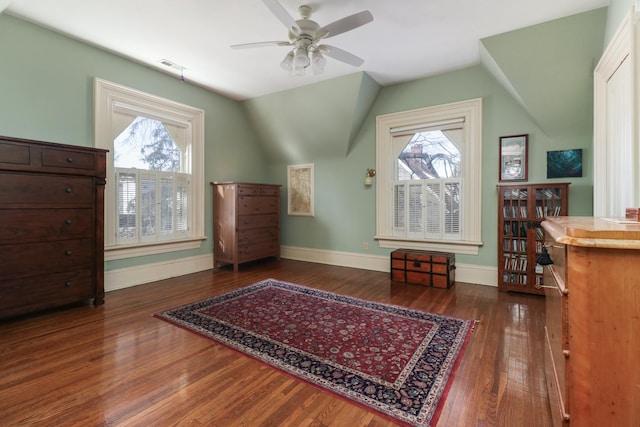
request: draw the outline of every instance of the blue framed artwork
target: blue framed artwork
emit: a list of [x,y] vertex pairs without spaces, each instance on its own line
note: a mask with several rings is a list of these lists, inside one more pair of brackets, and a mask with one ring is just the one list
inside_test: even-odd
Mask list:
[[547,154],[547,178],[578,177],[582,177],[582,149],[572,149],[570,150],[548,151]]

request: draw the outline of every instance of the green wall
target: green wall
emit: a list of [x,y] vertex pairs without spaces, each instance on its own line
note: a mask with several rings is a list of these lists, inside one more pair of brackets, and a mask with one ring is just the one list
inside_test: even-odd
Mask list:
[[206,235],[210,238],[197,250],[107,262],[105,266],[107,270],[212,252],[212,217],[212,197],[208,182],[226,180],[264,181],[267,169],[263,160],[264,155],[250,126],[240,103],[187,83],[182,83],[176,78],[7,15],[0,15],[0,135],[19,137],[84,146],[93,146],[93,78],[98,77],[139,90],[205,110],[205,123]]
[[[481,65],[434,77],[382,88],[359,133],[348,156],[328,159],[308,159],[315,164],[315,217],[297,217],[283,216],[282,245],[381,255],[387,255],[390,250],[379,248],[375,238],[375,184],[369,188],[364,186],[364,173],[368,167],[376,167],[375,153],[376,137],[375,132],[376,116],[389,113],[477,98],[483,98],[483,185],[482,238],[484,244],[477,256],[458,256],[459,262],[479,265],[496,266],[497,222],[498,142],[500,136],[525,133],[529,134],[530,153],[529,166],[529,182],[546,182],[546,151],[567,148],[588,148],[590,140],[555,141],[546,136],[531,117],[495,79]],[[578,186],[584,186],[588,197],[571,197],[570,210],[572,215],[587,215],[591,213],[591,189],[592,175],[588,167],[584,177],[574,180]],[[286,185],[286,164],[270,165],[270,180]],[[369,243],[369,250],[365,252],[362,248],[363,241]]]

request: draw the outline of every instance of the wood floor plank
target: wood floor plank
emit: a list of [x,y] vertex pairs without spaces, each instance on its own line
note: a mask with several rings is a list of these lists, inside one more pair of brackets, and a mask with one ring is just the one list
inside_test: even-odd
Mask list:
[[97,307],[81,306],[0,321],[0,418],[2,425],[113,426],[394,426],[392,421],[278,371],[205,338],[153,317],[154,313],[242,287],[267,278],[273,278],[355,297],[457,317],[479,320],[449,391],[438,423],[439,427],[464,426],[520,426],[551,427],[551,420],[544,376],[543,349],[544,297],[503,293],[492,287],[458,283],[448,290],[393,283],[385,273],[287,260],[270,260],[241,266],[237,274],[227,268],[188,275],[107,293],[105,305]]

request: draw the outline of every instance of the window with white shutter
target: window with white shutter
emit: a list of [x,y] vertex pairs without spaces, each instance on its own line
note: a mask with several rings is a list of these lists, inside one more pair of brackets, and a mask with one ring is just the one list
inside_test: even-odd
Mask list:
[[96,146],[109,150],[107,164],[107,184],[105,190],[105,260],[116,259],[182,250],[199,248],[204,237],[204,111],[120,86],[100,79],[95,79],[95,95]]
[[477,249],[480,245],[481,209],[481,99],[381,116],[377,119],[377,237],[382,247],[395,248],[401,247],[421,249],[443,250],[468,254],[477,254]]
[[152,242],[185,237],[189,229],[189,174],[180,171],[186,164],[181,160],[185,155],[162,122],[139,116],[114,140],[114,160],[118,185],[116,191],[117,209],[119,220],[116,241],[121,244]]

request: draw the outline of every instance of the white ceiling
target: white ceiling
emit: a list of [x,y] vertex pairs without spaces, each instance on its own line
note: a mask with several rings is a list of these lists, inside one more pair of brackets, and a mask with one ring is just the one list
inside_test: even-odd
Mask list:
[[328,43],[363,58],[366,63],[356,68],[329,58],[323,75],[317,76],[291,77],[279,65],[289,48],[276,46],[238,50],[229,48],[234,44],[288,39],[287,30],[260,0],[0,0],[0,8],[8,2],[6,13],[30,21],[179,77],[181,71],[159,64],[163,58],[184,68],[184,79],[237,100],[256,97],[363,70],[383,86],[463,68],[480,62],[479,40],[486,37],[602,7],[608,6],[610,0],[427,0],[318,0],[310,2],[303,0],[280,0],[281,5],[296,19],[300,19],[296,8],[305,3],[312,7],[311,19],[323,26],[346,16],[368,9],[374,16],[374,22],[332,38]]

